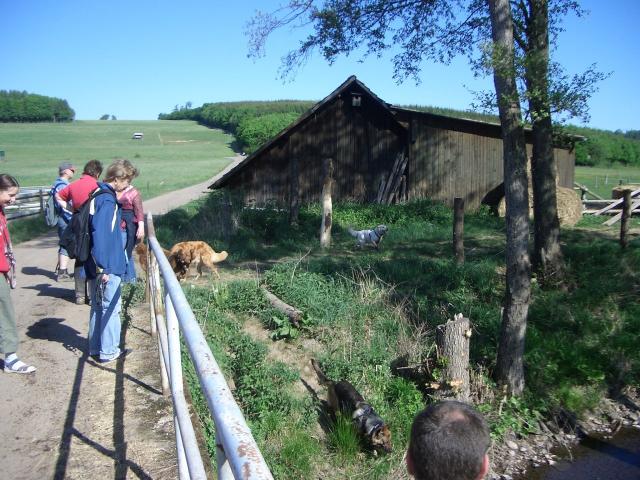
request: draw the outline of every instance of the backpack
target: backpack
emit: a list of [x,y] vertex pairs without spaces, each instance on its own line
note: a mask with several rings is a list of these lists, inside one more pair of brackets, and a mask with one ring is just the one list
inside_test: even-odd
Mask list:
[[44,206],[44,217],[46,225],[50,227],[53,227],[57,225],[61,212],[61,207],[55,199],[55,195],[59,186],[66,184],[63,182],[56,182],[50,190],[49,192],[49,196]]
[[99,188],[92,192],[88,199],[77,212],[73,214],[69,223],[62,235],[59,243],[67,252],[69,258],[74,259],[80,262],[85,262],[89,257],[91,249],[91,234],[89,225],[91,205],[94,199],[100,195],[107,194],[116,195],[110,190],[106,190]]

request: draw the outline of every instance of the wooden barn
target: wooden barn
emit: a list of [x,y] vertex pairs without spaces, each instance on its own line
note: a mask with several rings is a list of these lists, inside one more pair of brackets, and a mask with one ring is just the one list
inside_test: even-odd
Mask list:
[[[501,129],[499,124],[454,118],[397,107],[385,103],[352,75],[334,91],[269,142],[222,174],[210,187],[242,191],[247,204],[259,205],[272,204],[286,207],[297,194],[301,203],[319,201],[323,180],[323,159],[332,158],[334,168],[334,184],[332,194],[334,201],[370,202],[383,200],[407,200],[426,198],[452,203],[454,197],[464,197],[467,209],[475,209],[483,202],[496,203],[502,193],[503,171]],[[575,155],[571,149],[558,147],[554,149],[558,167],[559,185],[573,188]]]

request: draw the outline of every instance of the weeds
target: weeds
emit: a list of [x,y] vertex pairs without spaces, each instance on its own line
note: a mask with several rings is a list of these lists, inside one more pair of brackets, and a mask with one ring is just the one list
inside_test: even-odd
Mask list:
[[[444,207],[426,202],[404,205],[387,207],[344,204],[334,206],[334,240],[330,252],[321,252],[315,245],[320,218],[318,205],[302,208],[299,228],[288,227],[284,212],[255,210],[234,212],[239,224],[227,241],[219,231],[202,230],[199,237],[230,245],[234,262],[269,258],[270,263],[259,279],[277,296],[304,312],[304,327],[296,329],[263,298],[257,280],[233,281],[221,286],[217,292],[190,291],[200,316],[215,354],[223,356],[224,371],[236,381],[236,392],[268,461],[278,478],[388,478],[406,445],[412,417],[425,406],[424,382],[395,376],[390,366],[400,358],[412,366],[423,366],[432,351],[434,327],[461,312],[472,320],[471,350],[473,394],[488,419],[495,439],[509,432],[525,435],[534,431],[543,415],[563,408],[579,415],[595,406],[608,390],[621,385],[637,385],[640,377],[640,356],[636,346],[640,338],[640,253],[633,245],[622,253],[610,233],[579,228],[562,230],[570,289],[566,291],[545,291],[534,287],[530,308],[525,357],[527,390],[521,399],[501,397],[490,380],[496,356],[504,288],[504,224],[484,210],[466,216],[467,262],[459,266],[451,259],[451,212]],[[337,424],[325,438],[317,433],[316,407],[292,388],[303,367],[297,364],[280,364],[267,359],[267,347],[242,333],[242,320],[248,315],[259,318],[271,332],[271,339],[285,339],[301,349],[309,336],[323,345],[317,356],[329,378],[349,380],[391,425],[395,448],[392,455],[361,463],[361,445],[354,454],[346,426]],[[354,251],[352,239],[344,233],[347,225],[369,226],[385,222],[390,229],[380,250]],[[327,476],[321,457],[336,459],[341,468]],[[213,210],[194,213],[209,220],[202,224],[216,225]],[[300,450],[306,439],[313,454]]]

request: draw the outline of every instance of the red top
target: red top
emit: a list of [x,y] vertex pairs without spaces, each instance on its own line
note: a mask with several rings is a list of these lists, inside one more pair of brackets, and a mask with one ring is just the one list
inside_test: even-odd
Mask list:
[[134,220],[136,223],[144,220],[144,215],[141,197],[139,192],[134,186],[129,186],[122,192],[118,196],[118,200],[123,210],[133,210]]
[[4,212],[4,210],[0,207],[0,273],[4,273],[9,272],[10,268],[10,264],[5,253],[11,244],[11,242],[6,218]]
[[81,208],[82,204],[86,202],[93,191],[98,187],[97,180],[93,177],[89,175],[83,174],[80,178],[62,189],[58,193],[61,199],[68,203],[70,200],[72,208],[68,209],[76,212]]

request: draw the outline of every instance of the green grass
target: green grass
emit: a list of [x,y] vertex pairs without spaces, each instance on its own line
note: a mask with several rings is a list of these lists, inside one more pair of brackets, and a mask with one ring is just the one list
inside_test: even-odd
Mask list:
[[[435,327],[462,311],[474,324],[471,349],[473,387],[496,440],[508,434],[525,435],[537,431],[539,419],[561,407],[581,415],[596,405],[608,391],[640,383],[640,289],[640,238],[632,238],[629,248],[622,252],[612,231],[584,220],[578,227],[562,229],[562,238],[568,273],[568,290],[545,291],[533,284],[525,353],[527,390],[521,399],[504,399],[490,380],[496,358],[504,284],[504,222],[483,210],[465,215],[466,264],[458,266],[451,257],[451,209],[425,201],[396,206],[335,204],[332,246],[325,252],[318,247],[319,206],[303,207],[298,228],[288,227],[285,212],[237,209],[238,230],[227,238],[221,233],[217,195],[213,194],[176,215],[165,215],[155,226],[167,245],[184,237],[200,238],[231,252],[222,276],[247,268],[254,270],[256,260],[266,269],[259,279],[284,301],[304,311],[304,322],[297,335],[276,335],[296,350],[312,339],[322,346],[314,354],[330,378],[350,380],[392,427],[394,453],[374,458],[364,445],[354,442],[344,424],[317,431],[324,419],[313,396],[296,394],[294,372],[303,370],[299,361],[273,361],[266,352],[270,344],[248,338],[241,328],[246,318],[257,317],[266,328],[279,329],[274,313],[260,293],[255,279],[220,283],[215,289],[188,289],[189,295],[198,299],[196,316],[205,327],[216,356],[221,355],[262,452],[277,478],[396,478],[413,416],[430,400],[429,377],[416,381],[396,375],[390,365],[405,355],[411,366],[425,361],[433,352]],[[347,225],[363,226],[386,223],[390,230],[379,251],[354,249],[352,238],[346,232]],[[311,453],[301,445],[311,444]]]
[[[0,171],[14,175],[22,186],[50,185],[57,176],[57,166],[62,161],[72,161],[80,170],[89,159],[98,159],[106,166],[115,158],[129,158],[140,171],[140,175],[134,182],[144,198],[151,198],[164,193],[196,184],[210,178],[227,165],[230,157],[235,155],[231,147],[233,137],[218,130],[209,129],[190,121],[77,121],[70,123],[48,123],[26,124],[0,123],[0,149],[5,152],[5,159],[0,165]],[[134,131],[144,132],[144,140],[132,140],[131,136]]]
[[[576,166],[575,171],[575,181],[586,186],[593,192],[599,195],[605,199],[610,199],[612,190],[615,186],[619,185],[621,181],[625,184],[632,183],[640,184],[640,167],[633,167],[617,166],[609,168]],[[587,198],[591,198],[587,194]]]

